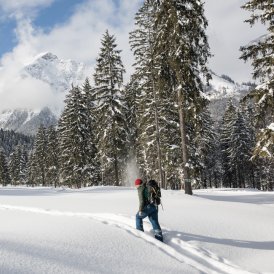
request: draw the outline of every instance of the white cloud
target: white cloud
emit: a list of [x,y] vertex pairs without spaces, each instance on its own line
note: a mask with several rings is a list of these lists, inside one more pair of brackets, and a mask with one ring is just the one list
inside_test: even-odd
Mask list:
[[[88,64],[94,64],[100,48],[102,36],[106,29],[117,38],[117,49],[122,49],[122,59],[127,70],[127,76],[132,71],[131,66],[133,62],[133,56],[130,50],[128,41],[129,33],[134,27],[134,15],[138,8],[142,0],[121,0],[118,8],[115,1],[103,0],[89,0],[78,6],[72,16],[67,22],[60,25],[55,26],[50,32],[46,33],[38,29],[34,29],[30,19],[26,18],[19,18],[16,33],[18,41],[18,45],[10,52],[4,55],[1,60],[1,64],[3,68],[0,72],[0,80],[2,88],[0,84],[0,100],[2,106],[15,107],[11,100],[7,100],[7,93],[12,94],[13,98],[23,97],[22,90],[18,88],[18,85],[25,87],[24,92],[31,87],[31,79],[20,81],[15,85],[10,85],[9,81],[20,74],[20,70],[28,63],[39,53],[49,51],[55,54],[62,59],[71,59],[84,62]],[[48,87],[34,80],[32,86],[42,91],[31,93],[32,97],[40,97],[44,98],[46,94],[51,95],[48,90]],[[25,100],[21,99],[21,107],[29,107],[29,105],[37,105],[34,107],[39,107],[41,102],[40,98],[38,98],[30,104]],[[29,97],[29,93],[26,93],[26,97]],[[3,100],[7,103],[2,104]],[[47,102],[51,102],[50,98]]]
[[55,0],[0,0],[0,10],[1,12],[1,9],[4,14],[4,16],[14,17],[17,19],[23,18],[26,16],[30,17],[34,17],[35,16],[38,9],[41,8],[46,7],[51,5]]
[[34,79],[30,78],[17,78],[5,84],[5,92],[0,93],[0,100],[1,102],[0,107],[0,111],[7,109],[13,108],[18,109],[28,109],[37,110],[41,109],[46,106],[51,106],[52,109],[60,109],[60,103],[64,99],[62,94],[55,94],[49,85],[39,80]]
[[137,0],[127,1],[129,0],[121,0],[119,9],[116,5],[114,1],[104,0],[90,0],[79,6],[74,14],[67,23],[56,27],[49,34],[36,35],[35,38],[36,48],[40,51],[50,51],[56,54],[57,56],[65,59],[70,58],[78,61],[82,61],[90,64],[94,64],[101,45],[102,34],[108,29],[110,33],[115,35],[117,39],[117,48],[122,50],[122,57],[126,67],[128,70],[133,62],[133,56],[130,50],[128,41],[129,33],[132,29],[134,25],[134,15],[141,1]]
[[210,61],[210,66],[217,74],[226,74],[230,76],[235,80],[239,82],[251,80],[251,74],[252,70],[250,64],[246,63],[242,60],[239,60],[241,53],[239,49],[251,41],[265,33],[265,27],[260,25],[250,28],[249,24],[243,22],[250,17],[251,14],[240,8],[247,0],[231,0],[227,1],[213,0],[207,0],[205,3],[205,9],[207,18],[209,22],[208,32],[210,47],[211,45],[211,51],[214,56]]
[[[55,0],[0,0],[0,10],[4,10],[10,16],[15,16],[17,22],[16,35],[19,43],[12,51],[2,56],[0,63],[3,67],[0,71],[0,101],[6,100],[5,105],[12,105],[12,100],[4,99],[8,91],[15,98],[21,98],[22,92],[17,86],[8,84],[14,77],[18,77],[21,69],[39,53],[49,51],[64,59],[72,59],[94,65],[101,43],[102,34],[108,29],[110,33],[116,35],[118,48],[122,50],[122,58],[127,71],[127,80],[132,70],[133,56],[128,42],[129,32],[134,29],[134,16],[143,0],[120,0],[117,7],[117,0],[87,0],[77,6],[72,16],[65,22],[55,26],[48,32],[33,27],[32,20],[38,9],[51,5]],[[217,74],[227,74],[237,81],[246,81],[251,79],[251,67],[238,59],[240,55],[239,48],[264,33],[264,27],[249,28],[249,24],[242,22],[251,15],[239,8],[246,0],[231,0],[227,1],[213,0],[207,0],[205,3],[206,15],[209,20],[208,34],[212,53],[216,56],[210,62],[210,66]],[[33,86],[44,92],[31,93],[31,97],[38,96],[37,100],[33,100],[33,105],[40,105],[40,97],[44,98],[47,93],[51,99],[48,87],[34,81]],[[28,82],[21,83],[25,90],[30,89],[32,83]],[[22,99],[22,106],[30,104]]]

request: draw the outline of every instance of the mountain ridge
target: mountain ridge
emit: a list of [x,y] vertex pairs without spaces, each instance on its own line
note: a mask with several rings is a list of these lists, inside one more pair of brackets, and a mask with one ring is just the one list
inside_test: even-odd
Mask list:
[[[86,78],[91,75],[92,69],[83,63],[77,62],[70,59],[67,60],[59,59],[58,56],[50,52],[43,52],[34,57],[32,61],[25,66],[21,71],[20,77],[30,79],[34,79],[43,82],[49,86],[53,93],[55,101],[62,100],[57,107],[46,105],[39,109],[18,108],[14,109],[7,109],[0,112],[0,128],[8,130],[13,130],[17,132],[29,135],[34,135],[40,124],[44,124],[44,126],[55,125],[57,122],[63,107],[63,100],[72,85],[79,85],[83,84]],[[247,84],[239,84],[235,82],[228,76],[224,75],[220,76],[211,71],[212,77],[207,87],[205,83],[204,95],[210,102],[209,108],[213,116],[214,120],[218,121],[223,114],[227,102],[231,97],[236,103],[248,92],[251,86]]]

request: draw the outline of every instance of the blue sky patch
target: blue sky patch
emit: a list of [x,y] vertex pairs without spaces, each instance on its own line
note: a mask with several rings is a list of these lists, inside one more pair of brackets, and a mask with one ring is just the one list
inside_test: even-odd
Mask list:
[[16,22],[12,20],[8,20],[4,22],[0,22],[0,56],[2,56],[5,52],[9,52],[17,43],[16,34],[15,36],[14,30],[16,26]]

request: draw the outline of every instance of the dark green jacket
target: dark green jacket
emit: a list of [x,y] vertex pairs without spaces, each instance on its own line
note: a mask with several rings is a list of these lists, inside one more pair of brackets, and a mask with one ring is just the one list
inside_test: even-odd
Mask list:
[[139,188],[138,186],[138,190],[139,204],[139,211],[143,211],[144,207],[148,204],[148,192],[146,187],[145,184],[142,184]]

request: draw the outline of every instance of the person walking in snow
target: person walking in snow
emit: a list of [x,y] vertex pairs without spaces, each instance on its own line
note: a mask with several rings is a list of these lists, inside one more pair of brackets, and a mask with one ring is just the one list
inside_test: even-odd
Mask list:
[[[151,222],[154,232],[154,234],[155,238],[163,242],[163,237],[161,228],[158,221],[158,206],[152,202],[150,201],[149,196],[150,194],[148,189],[141,179],[136,179],[135,182],[135,187],[136,187],[138,191],[139,203],[139,210],[136,215],[136,229],[141,230],[139,231],[144,231],[143,226],[143,219],[147,217],[148,217],[150,222]],[[156,182],[152,180],[151,180],[150,182]]]

